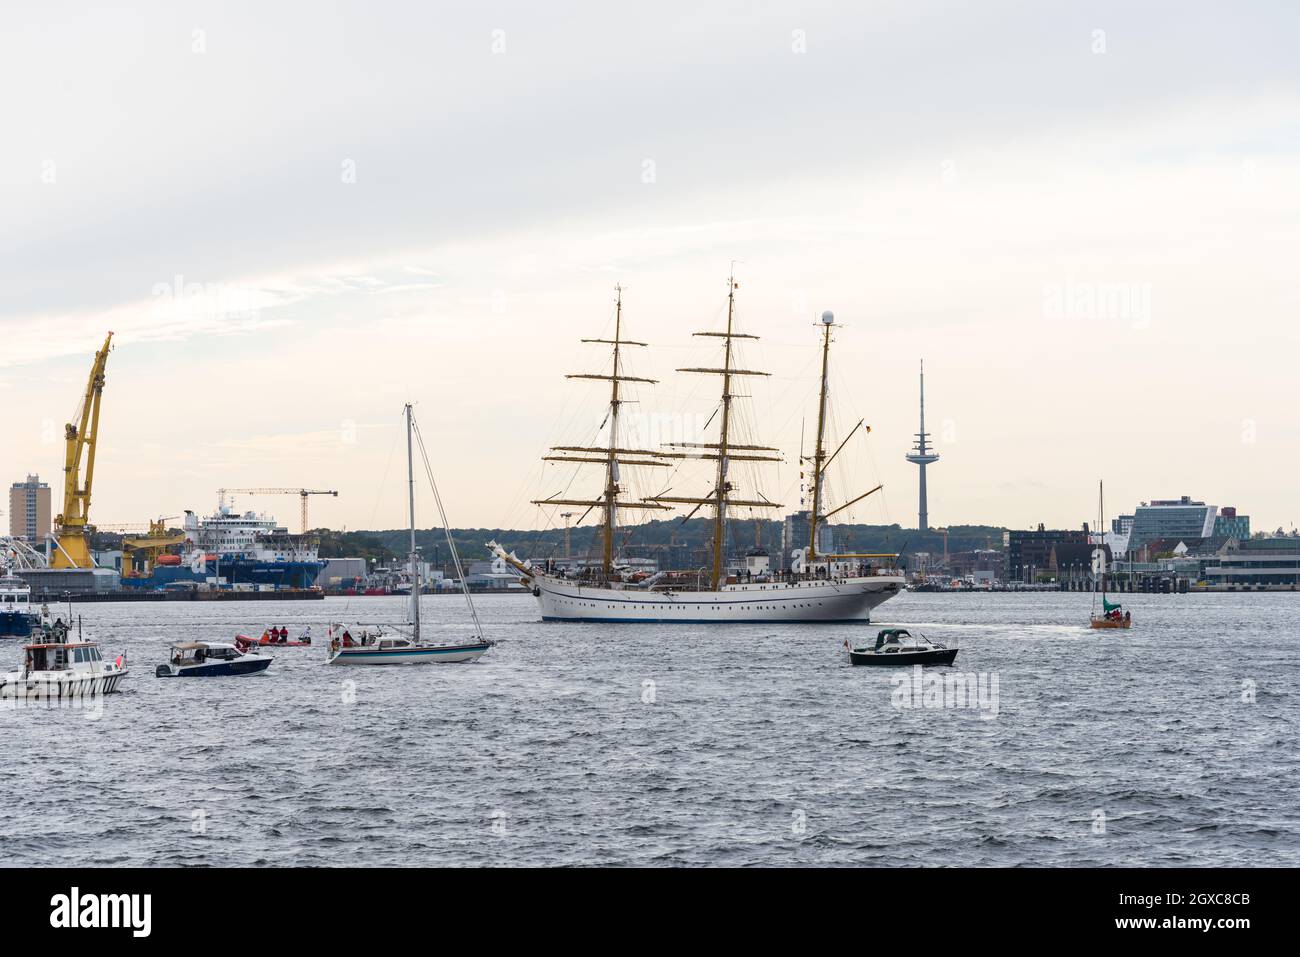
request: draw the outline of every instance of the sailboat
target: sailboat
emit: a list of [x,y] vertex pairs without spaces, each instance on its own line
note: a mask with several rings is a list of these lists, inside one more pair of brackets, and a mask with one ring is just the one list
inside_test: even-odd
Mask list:
[[[718,441],[670,443],[664,451],[620,446],[618,423],[621,381],[649,382],[623,375],[619,352],[624,345],[645,345],[622,340],[621,291],[616,306],[615,339],[602,341],[613,345],[613,375],[574,377],[611,380],[609,440],[606,447],[560,447],[552,451],[577,455],[547,457],[552,460],[598,463],[606,469],[605,494],[599,499],[550,498],[534,501],[540,505],[573,505],[602,510],[604,526],[602,564],[588,573],[537,567],[490,541],[491,552],[513,568],[538,601],[543,621],[589,622],[718,623],[865,622],[872,609],[903,589],[904,577],[893,565],[896,555],[817,555],[817,529],[827,518],[871,494],[867,493],[824,513],[823,474],[834,455],[826,455],[827,365],[833,315],[824,313],[823,361],[809,549],[799,553],[794,570],[786,573],[734,576],[727,573],[724,548],[730,508],[773,509],[782,507],[759,492],[739,497],[729,469],[736,462],[781,462],[777,448],[739,442],[734,435],[735,381],[768,373],[736,366],[735,341],[759,338],[737,330],[735,311],[737,282],[729,276],[726,329],[694,334],[724,340],[721,367],[685,367],[678,372],[721,376]],[[614,562],[614,532],[621,499],[620,466],[662,468],[685,458],[715,462],[713,489],[701,496],[654,494],[622,507],[659,509],[692,506],[686,520],[705,507],[713,510],[709,566],[681,571],[662,571],[638,581],[622,572]]]
[[[409,608],[411,635],[388,632],[381,626],[358,626],[355,630],[343,624],[332,623],[329,628],[329,665],[375,665],[470,662],[476,660],[492,647],[493,642],[485,638],[465,577],[423,442],[414,423],[412,406],[407,402],[405,409],[407,439],[410,549],[408,557],[412,584]],[[475,628],[476,640],[463,643],[431,643],[422,640],[420,617],[420,577],[415,529],[415,491],[413,457],[413,435],[419,442],[425,468],[435,499],[457,575]]]
[[[1090,627],[1094,629],[1113,629],[1118,628],[1127,629],[1131,628],[1131,614],[1122,610],[1122,606],[1120,602],[1111,603],[1106,596],[1106,573],[1104,543],[1104,534],[1102,534],[1094,564],[1097,577],[1100,581],[1100,591],[1102,611],[1099,615],[1096,606],[1098,590],[1094,584],[1092,610],[1090,614]],[[1099,502],[1098,527],[1099,531],[1104,528],[1104,485],[1099,481]]]

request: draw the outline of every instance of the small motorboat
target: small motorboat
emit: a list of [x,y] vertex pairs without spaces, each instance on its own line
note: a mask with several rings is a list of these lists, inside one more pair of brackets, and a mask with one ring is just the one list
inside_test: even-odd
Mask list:
[[23,670],[0,675],[0,700],[31,700],[64,701],[114,692],[129,672],[124,658],[120,655],[113,661],[104,661],[97,643],[80,639],[69,641],[68,628],[61,620],[45,630],[41,640],[24,647],[24,665]]
[[959,650],[931,640],[920,634],[901,628],[888,628],[880,631],[872,648],[852,648],[846,639],[845,643],[852,665],[875,666],[946,665],[952,664]]
[[312,643],[310,632],[310,628],[306,628],[296,639],[290,640],[287,635],[287,629],[279,629],[279,638],[273,633],[274,629],[267,629],[259,639],[254,639],[242,634],[237,636],[235,640],[237,645],[244,644],[252,646],[275,647],[310,647]]
[[158,665],[156,671],[157,677],[189,677],[228,676],[252,674],[266,670],[272,662],[272,657],[243,649],[233,644],[217,642],[185,642],[171,645],[170,663]]

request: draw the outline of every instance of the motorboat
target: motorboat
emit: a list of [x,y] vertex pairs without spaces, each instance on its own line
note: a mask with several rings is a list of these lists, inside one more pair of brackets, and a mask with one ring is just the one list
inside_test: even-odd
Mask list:
[[156,677],[199,677],[244,675],[257,673],[267,670],[273,657],[242,649],[234,644],[219,642],[185,642],[172,644],[169,663],[156,666]]
[[69,640],[68,628],[61,620],[42,632],[41,640],[24,646],[24,664],[22,670],[0,674],[0,700],[59,701],[72,700],[116,692],[121,682],[130,672],[122,655],[105,662],[97,642],[80,639],[80,627],[76,640]]
[[0,638],[5,637],[27,638],[31,636],[37,617],[32,608],[30,586],[20,577],[10,574],[2,574],[0,578]]
[[854,666],[873,666],[951,665],[957,654],[958,648],[933,641],[919,633],[915,633],[903,628],[886,628],[879,632],[873,647],[853,648],[846,639],[845,645]]
[[265,647],[311,647],[312,641],[309,626],[295,639],[290,640],[286,629],[279,629],[279,637],[276,636],[276,629],[272,628],[264,631],[260,638],[254,639],[242,634],[236,637],[236,643]]

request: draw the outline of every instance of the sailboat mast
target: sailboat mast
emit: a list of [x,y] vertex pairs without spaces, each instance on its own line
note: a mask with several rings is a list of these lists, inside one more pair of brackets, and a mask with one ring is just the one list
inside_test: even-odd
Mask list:
[[618,428],[620,404],[621,288],[620,284],[616,289],[616,323],[613,350],[613,373],[611,381],[610,422],[604,514],[604,532],[602,566],[606,581],[613,574],[613,547],[616,523],[616,509],[619,487],[618,482],[619,476],[616,456],[618,445]]
[[820,514],[822,485],[822,474],[826,455],[824,445],[825,423],[828,393],[828,365],[830,334],[833,327],[833,315],[829,312],[824,312],[822,318],[824,333],[820,395],[818,414],[818,423],[814,457],[812,500],[810,524],[809,562],[816,559],[817,532]]
[[405,407],[408,453],[409,532],[410,537],[409,566],[411,581],[411,607],[410,612],[415,641],[419,641],[420,635],[420,579],[416,542],[415,515],[415,491],[413,467],[412,422],[412,406],[408,402]]
[[1099,506],[1098,525],[1101,587],[1104,604],[1106,594],[1104,536],[1103,528],[1104,518],[1104,480],[1099,480]]
[[731,377],[733,346],[734,291],[736,286],[733,272],[729,278],[728,306],[723,373],[721,428],[719,443],[715,495],[716,495],[711,582],[712,590],[717,591],[722,583],[724,570],[723,551],[727,506],[728,483],[727,482],[731,396]]

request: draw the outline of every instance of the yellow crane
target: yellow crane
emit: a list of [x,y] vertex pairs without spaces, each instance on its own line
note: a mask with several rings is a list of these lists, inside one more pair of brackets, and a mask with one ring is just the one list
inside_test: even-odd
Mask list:
[[58,529],[54,537],[55,551],[50,561],[50,567],[62,569],[95,567],[90,551],[87,531],[98,434],[101,396],[105,382],[105,369],[113,334],[110,330],[101,349],[95,355],[84,395],[74,416],[77,422],[65,424],[64,508],[55,521]]
[[328,495],[337,497],[339,493],[335,490],[327,490],[296,488],[244,488],[242,489],[219,489],[219,495],[223,504],[228,493],[265,495],[296,495],[300,497],[301,507],[301,531],[305,535],[309,529],[308,518],[308,500],[311,495]]
[[185,534],[168,534],[167,522],[180,516],[161,517],[149,523],[148,536],[124,538],[122,542],[122,561],[121,574],[123,578],[138,577],[148,577],[160,553],[172,546],[183,543],[186,539]]

